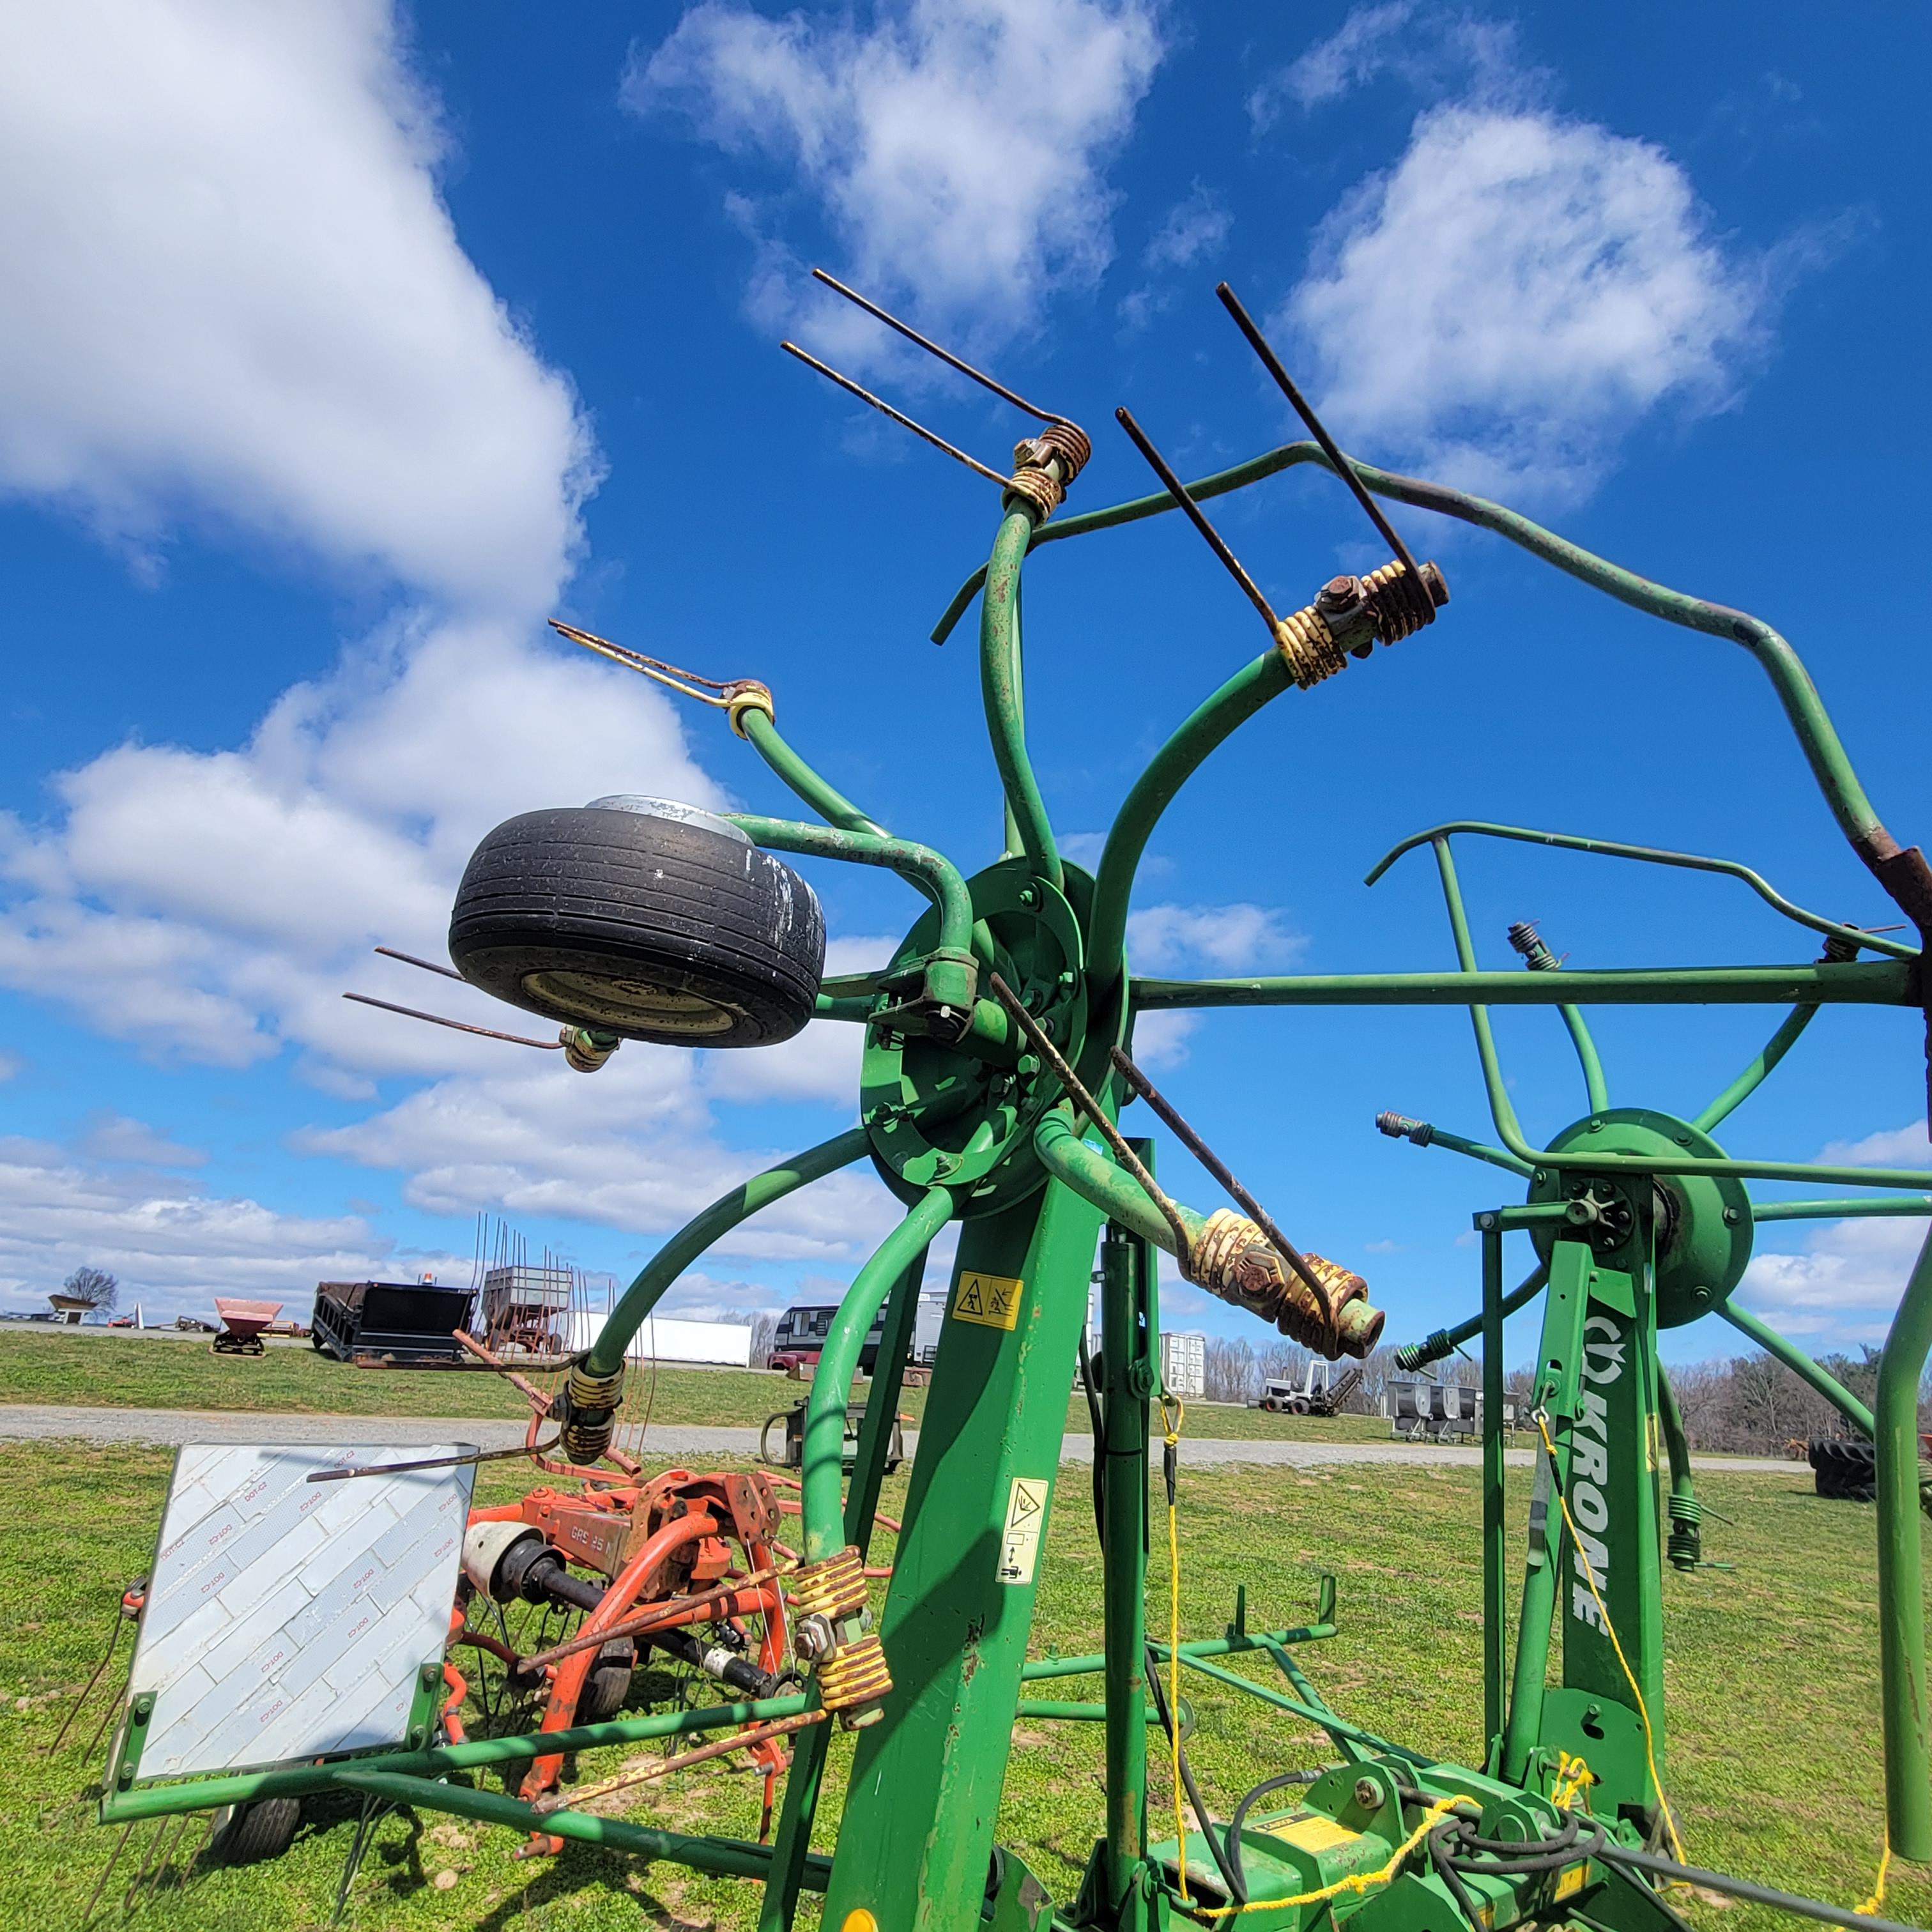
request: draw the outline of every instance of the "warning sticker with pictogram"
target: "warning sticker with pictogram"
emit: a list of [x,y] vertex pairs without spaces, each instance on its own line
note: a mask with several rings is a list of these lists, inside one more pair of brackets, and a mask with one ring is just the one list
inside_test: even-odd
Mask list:
[[1035,1574],[1049,1490],[1048,1480],[1018,1478],[1012,1480],[996,1576],[1003,1584],[1030,1585]]
[[962,1274],[951,1312],[954,1318],[1008,1330],[1014,1330],[1018,1322],[1023,1283],[1020,1279],[1000,1277],[968,1270]]

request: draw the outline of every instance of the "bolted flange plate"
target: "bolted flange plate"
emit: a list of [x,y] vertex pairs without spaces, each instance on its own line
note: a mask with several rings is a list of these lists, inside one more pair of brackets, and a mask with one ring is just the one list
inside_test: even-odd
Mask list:
[[[1657,1196],[1656,1319],[1660,1329],[1682,1326],[1718,1309],[1739,1280],[1752,1252],[1753,1228],[1749,1202],[1742,1183],[1735,1177],[1701,1174],[1635,1176],[1538,1168],[1527,1197],[1535,1204],[1573,1200],[1592,1187],[1601,1197],[1650,1179]],[[1706,1133],[1676,1117],[1652,1109],[1619,1108],[1585,1117],[1564,1129],[1549,1145],[1549,1152],[1724,1159],[1726,1151]],[[1558,1234],[1554,1228],[1538,1226],[1532,1233],[1540,1258],[1547,1262]],[[1606,1237],[1614,1246],[1619,1238],[1606,1222]]]
[[[881,1178],[909,1204],[936,1183],[956,1189],[961,1214],[969,1218],[1004,1208],[1039,1189],[1046,1178],[1030,1146],[1034,1127],[1061,1093],[1058,1081],[1040,1066],[1016,1030],[1004,1048],[969,1041],[959,1047],[894,1031],[874,1022],[868,1025],[861,1078],[861,1112]],[[967,881],[975,916],[974,940],[982,1007],[990,999],[990,974],[998,970],[1068,1059],[1076,1062],[1088,1040],[1083,931],[1093,892],[1090,875],[1069,865],[1065,896],[1035,876],[1024,859],[1000,861]],[[893,957],[896,968],[938,944],[938,914],[930,910],[911,929]]]

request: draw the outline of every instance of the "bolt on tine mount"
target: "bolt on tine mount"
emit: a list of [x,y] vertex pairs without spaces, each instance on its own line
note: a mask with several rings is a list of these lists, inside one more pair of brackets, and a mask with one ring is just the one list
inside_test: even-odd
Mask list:
[[1004,476],[788,339],[780,344],[784,351],[978,474],[998,484],[1010,500],[1017,498],[1032,506],[1037,521],[1050,516],[1092,454],[1090,440],[1071,418],[1041,408],[816,266],[812,275],[820,282],[942,362],[1047,425],[1038,436],[1022,440],[1014,447],[1014,472]]
[[1282,619],[1127,410],[1117,408],[1116,418],[1173,498],[1257,610],[1299,688],[1306,690],[1345,668],[1348,656],[1368,658],[1377,643],[1393,644],[1433,622],[1436,610],[1449,599],[1446,582],[1432,561],[1419,566],[1238,303],[1224,283],[1217,292],[1299,412],[1394,554],[1394,561],[1363,576],[1340,575],[1326,583],[1312,603]]

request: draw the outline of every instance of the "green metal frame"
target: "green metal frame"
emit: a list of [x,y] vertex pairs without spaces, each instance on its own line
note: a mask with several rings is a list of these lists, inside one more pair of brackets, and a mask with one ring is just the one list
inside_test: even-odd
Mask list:
[[[828,984],[819,1013],[867,1028],[868,1088],[860,1125],[722,1196],[668,1243],[622,1298],[584,1366],[608,1376],[664,1288],[715,1240],[765,1204],[869,1153],[908,1211],[847,1292],[827,1336],[806,1418],[802,1505],[807,1559],[868,1544],[898,1379],[890,1364],[872,1382],[848,1492],[840,1482],[848,1384],[874,1316],[887,1309],[887,1364],[902,1357],[928,1244],[954,1219],[964,1226],[880,1631],[895,1682],[880,1723],[860,1731],[830,1856],[814,1852],[832,1726],[801,1733],[770,1846],[548,1811],[542,1830],[764,1882],[760,1932],[784,1932],[804,1890],[822,1891],[832,1932],[964,1932],[973,1924],[1137,1931],[1175,1924],[1215,1875],[1214,1845],[1150,1836],[1148,1660],[1169,1655],[1144,1632],[1149,1404],[1158,1393],[1156,1251],[1177,1244],[1166,1208],[1114,1161],[981,982],[1001,972],[1109,1114],[1126,1100],[1108,1056],[1142,1011],[1247,1005],[1459,1006],[1469,1012],[1499,1147],[1436,1132],[1432,1142],[1532,1178],[1534,1203],[1481,1213],[1480,1312],[1410,1353],[1424,1361],[1481,1336],[1486,1764],[1460,1768],[1363,1730],[1328,1707],[1289,1649],[1334,1634],[1332,1579],[1316,1618],[1299,1629],[1249,1634],[1243,1603],[1225,1636],[1178,1646],[1190,1676],[1312,1720],[1346,1762],[1242,1834],[1254,1932],[1359,1919],[1362,1932],[1467,1924],[1472,1898],[1486,1930],[1554,1916],[1632,1932],[1672,1922],[1628,1867],[1586,1858],[1565,1873],[1468,1877],[1462,1897],[1418,1853],[1387,1883],[1295,1904],[1287,1900],[1389,1862],[1423,1804],[1456,1799],[1486,1832],[1523,1841],[1558,1828],[1560,1768],[1580,1755],[1597,1780],[1593,1808],[1628,1848],[1648,1831],[1666,1761],[1661,1673],[1660,1433],[1670,1447],[1671,1520],[1696,1507],[1655,1346],[1666,1248],[1652,1186],[1736,1187],[1741,1178],[1920,1190],[1915,1201],[1756,1204],[1732,1225],[1822,1212],[1928,1213],[1932,1174],[1695,1154],[1830,1004],[1927,1005],[1918,950],[1808,914],[1739,863],[1469,820],[1420,832],[1380,862],[1424,844],[1436,855],[1457,958],[1454,970],[1187,982],[1130,976],[1126,919],[1140,860],[1163,812],[1210,753],[1294,682],[1276,650],[1236,670],[1181,722],[1126,794],[1092,879],[1062,858],[1026,742],[1021,616],[1022,574],[1031,549],[1173,509],[1166,494],[1042,525],[1034,505],[1008,494],[986,568],[962,588],[934,634],[943,639],[982,586],[980,687],[1004,797],[1007,857],[971,881],[937,851],[891,835],[813,770],[754,705],[737,721],[754,751],[831,829],[742,814],[734,820],[757,844],[805,856],[893,868],[933,903],[889,973]],[[1838,948],[1823,961],[1790,964],[1498,973],[1479,970],[1450,848],[1462,833],[1727,874]],[[1790,1010],[1760,1055],[1661,1152],[1538,1148],[1523,1133],[1504,1083],[1486,1010],[1500,1004],[1556,1006],[1570,1034],[1592,1119],[1608,1112],[1609,1088],[1584,1015],[1592,1004],[1764,1004]],[[1624,572],[1492,502],[1358,464],[1355,473],[1378,494],[1490,530],[1641,612],[1742,646],[1770,679],[1826,805],[1857,855],[1923,934],[1932,921],[1932,873],[1879,821],[1797,653],[1767,625]],[[1922,1256],[1885,1348],[1875,1413],[1833,1395],[1877,1443],[1882,1646],[1890,1844],[1898,1857],[1932,1860],[1915,1401],[1932,1334],[1932,1260]],[[449,1783],[453,1774],[798,1713],[817,1702],[803,1696],[110,1796],[110,1821],[340,1786],[528,1831],[539,1816],[518,1801]],[[1102,1313],[1094,1499],[1106,1592],[1104,1647],[1080,1658],[1026,1658],[1044,1546],[1028,1564],[1002,1553],[1021,1484],[1058,1490],[1066,1395],[1099,1240]],[[1093,1861],[1078,1898],[1055,1904],[994,1836],[1014,1718],[1019,1713],[1105,1724],[1107,1798]],[[1539,1294],[1544,1303],[1535,1419],[1552,1441],[1526,1533],[1513,1647],[1503,1462],[1503,1321]],[[1186,486],[1204,500],[1324,457],[1301,442]],[[1576,1511],[1629,1677],[1586,1591],[1558,1490]],[[1718,1309],[1830,1394],[1837,1384],[1746,1310]],[[1502,1250],[1510,1229],[1534,1231],[1543,1264],[1506,1294]],[[1099,1706],[1024,1697],[1029,1683],[1090,1674],[1105,1685]],[[962,1286],[970,1276],[1010,1284],[1005,1325],[972,1313]],[[1285,1690],[1216,1660],[1247,1654],[1274,1664]],[[1564,1632],[1559,1682],[1547,1682],[1552,1618]],[[1078,1510],[1060,1510],[1055,1538],[1081,1534]]]

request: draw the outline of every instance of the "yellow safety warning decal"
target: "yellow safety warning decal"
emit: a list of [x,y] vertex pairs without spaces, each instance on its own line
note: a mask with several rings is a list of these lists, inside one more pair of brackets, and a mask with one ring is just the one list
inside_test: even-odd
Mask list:
[[968,1271],[962,1274],[951,1312],[954,1318],[1007,1330],[1016,1328],[1023,1286],[1022,1280]]
[[1024,1585],[1033,1582],[1036,1567],[1041,1535],[1046,1514],[1049,1484],[1048,1480],[1017,1478],[1012,1480],[996,1576],[1003,1584]]
[[1586,1863],[1567,1868],[1559,1874],[1553,1890],[1553,1899],[1560,1900],[1568,1897],[1582,1889],[1588,1867]]
[[1355,1840],[1360,1834],[1347,1829],[1324,1814],[1311,1812],[1265,1828],[1269,1834],[1306,1852],[1318,1854]]

